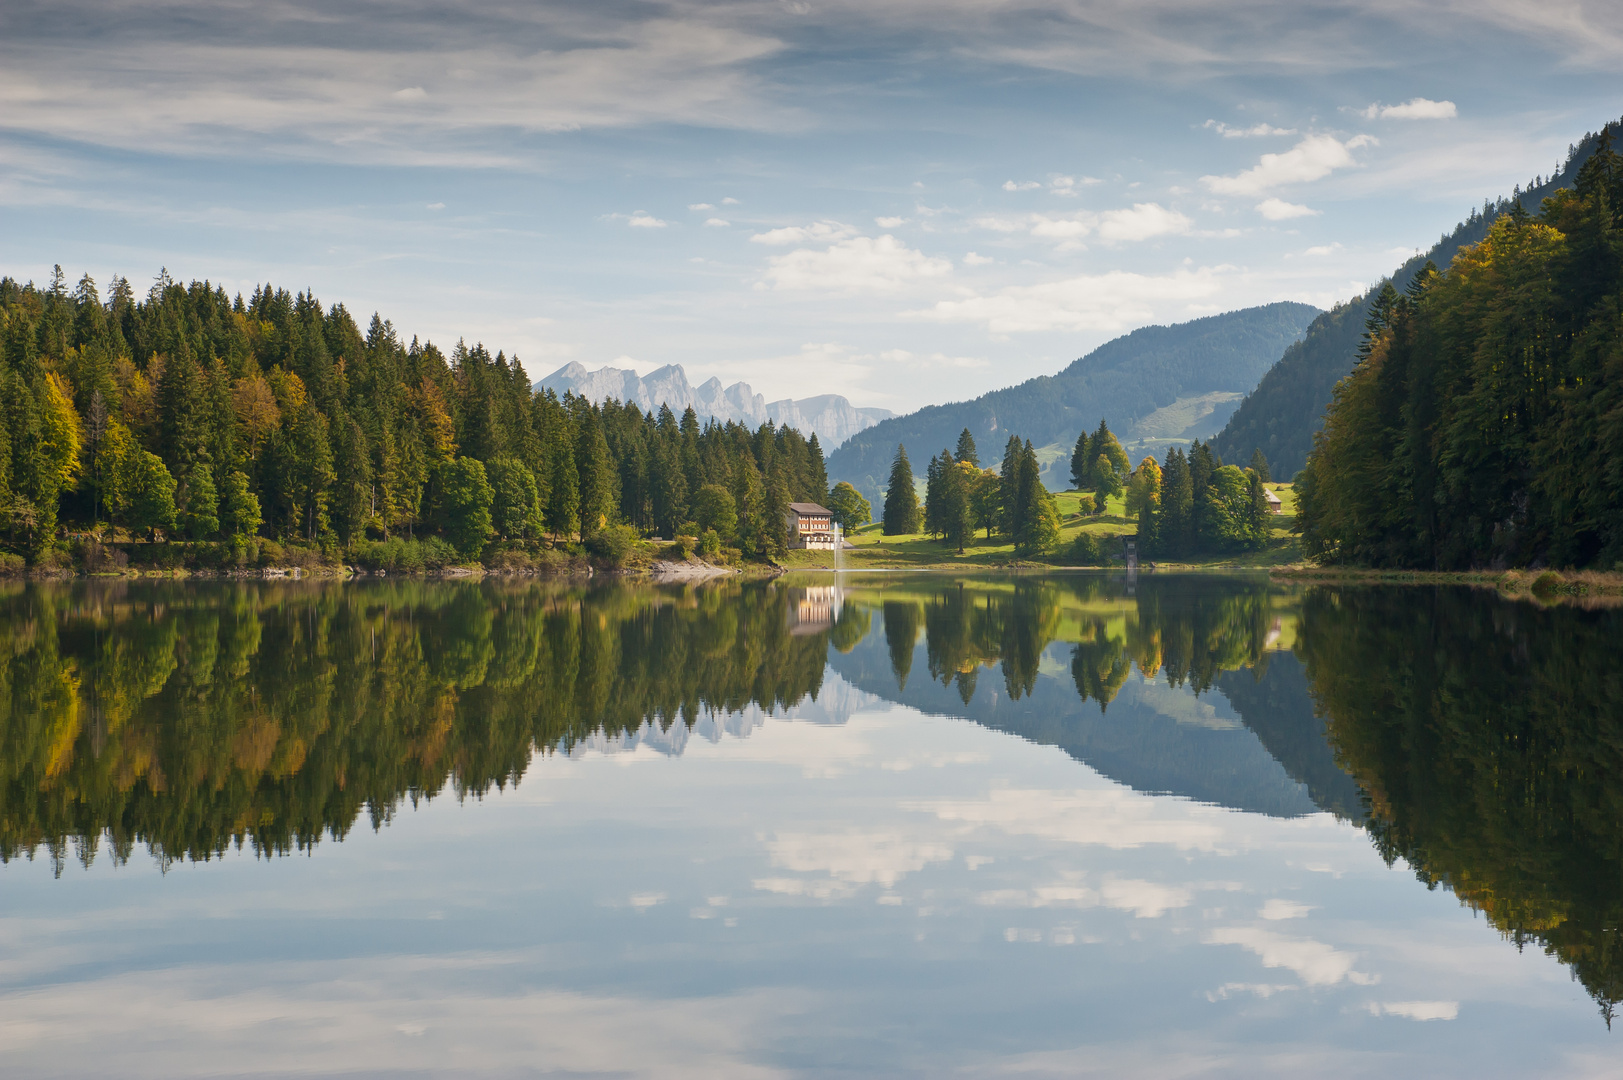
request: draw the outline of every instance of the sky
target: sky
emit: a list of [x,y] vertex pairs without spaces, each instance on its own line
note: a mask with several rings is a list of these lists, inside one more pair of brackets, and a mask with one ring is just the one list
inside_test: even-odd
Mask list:
[[141,292],[161,270],[247,292],[263,281],[302,291],[447,347],[460,338],[516,354],[536,380],[567,362],[648,370],[679,362],[692,379],[744,380],[769,399],[840,392],[857,404],[906,411],[1054,372],[1100,343],[1136,328],[1285,299],[1328,306],[1357,294],[1482,204],[1558,167],[1572,142],[1622,114],[1623,6],[1612,0],[759,0],[331,2],[312,0],[8,0],[0,9],[0,272],[23,279],[127,276]]

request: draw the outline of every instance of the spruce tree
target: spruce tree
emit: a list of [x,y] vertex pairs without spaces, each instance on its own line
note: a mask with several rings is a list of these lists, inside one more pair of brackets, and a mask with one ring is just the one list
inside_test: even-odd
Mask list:
[[1256,448],[1252,456],[1249,467],[1259,478],[1264,485],[1271,482],[1269,467],[1266,457],[1260,448]]
[[969,485],[978,474],[971,464],[954,462],[944,454],[947,459],[937,483],[939,507],[937,519],[940,534],[948,545],[963,553],[974,528]]
[[978,469],[980,464],[976,444],[972,434],[966,426],[961,433],[957,441],[954,457],[956,461],[962,463],[966,462],[974,466]]
[[1025,555],[1039,554],[1050,549],[1058,539],[1059,525],[1058,516],[1052,497],[1041,482],[1040,466],[1030,440],[1025,443],[1017,465],[1016,483],[1018,515],[1014,539],[1016,552]]
[[899,444],[890,473],[884,507],[883,522],[884,535],[905,535],[920,532],[920,510],[914,485],[912,470],[903,445]]
[[944,531],[941,513],[941,478],[945,470],[951,468],[952,460],[949,451],[943,450],[939,456],[935,456],[930,459],[927,466],[925,501],[923,509],[923,531],[933,536],[941,536]]
[[1024,448],[1019,437],[1012,434],[1006,444],[999,474],[999,500],[1001,504],[1001,532],[1013,539],[1023,509],[1018,488],[1017,477]]
[[1092,489],[1093,485],[1093,469],[1098,453],[1093,447],[1093,441],[1089,433],[1084,429],[1078,436],[1071,458],[1071,478],[1073,489],[1080,491]]

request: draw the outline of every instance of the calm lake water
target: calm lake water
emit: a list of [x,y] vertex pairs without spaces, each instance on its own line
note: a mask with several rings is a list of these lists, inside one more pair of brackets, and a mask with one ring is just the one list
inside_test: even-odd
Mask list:
[[1623,1032],[1609,1029],[1623,986],[1623,614],[1507,602],[1473,589],[1283,587],[1258,578],[1076,575],[1036,577],[824,576],[690,587],[422,582],[5,586],[0,601],[0,1066],[6,1077],[423,1076],[1615,1077],[1623,1073]]

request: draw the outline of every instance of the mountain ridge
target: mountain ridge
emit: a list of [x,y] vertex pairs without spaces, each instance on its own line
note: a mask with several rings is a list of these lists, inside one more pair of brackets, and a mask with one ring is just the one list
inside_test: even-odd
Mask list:
[[599,404],[609,398],[635,403],[646,412],[656,411],[663,403],[679,414],[691,405],[702,421],[712,418],[722,422],[733,420],[755,429],[765,422],[793,427],[809,438],[814,432],[826,447],[837,447],[855,434],[895,415],[888,409],[855,407],[842,395],[827,394],[801,399],[786,398],[771,402],[741,381],[725,387],[717,377],[693,387],[680,364],[665,365],[641,377],[633,370],[605,366],[593,372],[578,362],[569,362],[534,384],[534,390],[550,389],[561,396],[567,390]]
[[862,430],[828,457],[829,479],[849,481],[872,500],[878,498],[898,443],[906,444],[915,463],[955,443],[960,431],[968,427],[988,461],[1000,456],[1009,433],[1031,440],[1037,447],[1058,446],[1065,452],[1043,455],[1050,464],[1044,480],[1050,487],[1069,487],[1069,448],[1082,430],[1092,430],[1103,417],[1133,454],[1154,452],[1162,446],[1215,434],[1233,407],[1321,312],[1310,304],[1282,301],[1174,324],[1143,327],[1105,343],[1057,372],[991,391],[970,400],[927,407]]

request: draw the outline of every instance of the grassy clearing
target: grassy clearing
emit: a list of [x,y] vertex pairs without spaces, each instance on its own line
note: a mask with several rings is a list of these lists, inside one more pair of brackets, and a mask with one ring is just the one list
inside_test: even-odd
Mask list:
[[[926,534],[885,536],[877,522],[847,536],[855,548],[844,552],[843,567],[850,570],[875,569],[939,569],[1004,568],[1019,565],[1067,566],[1066,554],[1074,538],[1085,530],[1102,540],[1118,565],[1122,562],[1120,538],[1136,536],[1137,520],[1126,516],[1122,496],[1109,499],[1103,513],[1084,517],[1079,512],[1081,493],[1068,491],[1054,494],[1061,521],[1060,540],[1053,552],[1038,560],[1017,560],[1011,541],[995,534],[989,539],[982,530],[960,555]],[[1294,521],[1295,498],[1288,484],[1270,485],[1280,495],[1285,511],[1274,518],[1271,543],[1263,551],[1216,555],[1176,564],[1156,563],[1169,568],[1275,568],[1300,562],[1299,548],[1290,527]],[[789,569],[831,569],[835,556],[822,552],[792,551],[782,564]]]

